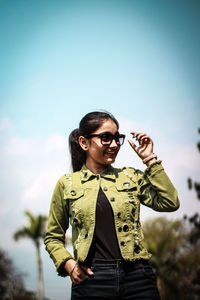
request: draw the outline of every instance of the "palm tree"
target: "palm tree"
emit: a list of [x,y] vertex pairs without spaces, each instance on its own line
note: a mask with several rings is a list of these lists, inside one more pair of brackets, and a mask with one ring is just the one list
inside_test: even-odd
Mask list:
[[25,211],[25,215],[29,218],[29,224],[20,229],[14,233],[14,239],[17,240],[21,238],[30,238],[33,242],[36,248],[37,254],[38,275],[38,300],[43,300],[44,298],[44,285],[43,280],[42,263],[40,251],[41,240],[44,238],[45,230],[45,226],[47,218],[46,216],[42,215],[35,216],[29,211]]

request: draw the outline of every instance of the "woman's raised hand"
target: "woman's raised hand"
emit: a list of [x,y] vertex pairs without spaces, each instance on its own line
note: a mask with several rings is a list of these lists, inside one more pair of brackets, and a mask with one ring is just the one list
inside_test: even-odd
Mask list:
[[133,149],[142,160],[148,157],[153,154],[153,142],[151,138],[145,133],[131,132],[131,133],[133,136],[134,139],[135,137],[139,144],[138,147],[132,140],[128,140],[129,143]]

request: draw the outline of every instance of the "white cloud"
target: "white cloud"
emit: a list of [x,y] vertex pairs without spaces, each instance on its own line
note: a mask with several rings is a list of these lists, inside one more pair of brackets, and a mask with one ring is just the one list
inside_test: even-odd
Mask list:
[[0,132],[3,131],[5,131],[12,128],[11,123],[8,119],[4,118],[6,119],[1,120],[0,125]]
[[7,203],[4,203],[1,205],[0,216],[1,221],[5,216],[6,215],[8,215],[10,207]]
[[24,156],[28,155],[34,146],[34,142],[31,138],[27,138],[25,139],[20,137],[14,136],[15,137],[11,137],[11,139],[7,141],[7,142],[5,145],[4,151],[7,156],[16,156],[14,157]]
[[52,172],[49,172],[47,171],[42,173],[38,176],[35,179],[24,191],[22,195],[22,202],[23,206],[32,207],[32,209],[39,208],[40,210],[42,205],[43,207],[44,200],[45,200],[49,190],[52,190],[52,185],[54,184],[51,176]]

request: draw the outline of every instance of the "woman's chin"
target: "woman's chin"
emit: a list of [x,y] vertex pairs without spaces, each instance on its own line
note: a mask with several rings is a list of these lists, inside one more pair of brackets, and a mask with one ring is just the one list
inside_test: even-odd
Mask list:
[[113,158],[107,158],[106,160],[107,164],[110,164],[115,162],[115,157]]

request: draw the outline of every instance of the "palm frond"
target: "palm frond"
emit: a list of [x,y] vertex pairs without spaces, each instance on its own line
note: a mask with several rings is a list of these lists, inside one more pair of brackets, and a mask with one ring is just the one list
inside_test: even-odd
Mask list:
[[25,215],[27,215],[29,217],[30,221],[30,223],[34,223],[35,219],[35,216],[28,210],[25,211]]
[[30,238],[31,236],[29,229],[26,227],[24,227],[15,232],[13,236],[16,241],[22,238]]
[[18,240],[20,238],[31,238],[34,242],[34,243],[38,244],[39,240],[44,237],[45,231],[45,226],[47,219],[47,217],[43,215],[35,216],[29,211],[27,211],[29,210],[25,211],[25,215],[29,218],[29,222],[27,226],[25,226],[17,231],[13,236],[15,240]]

